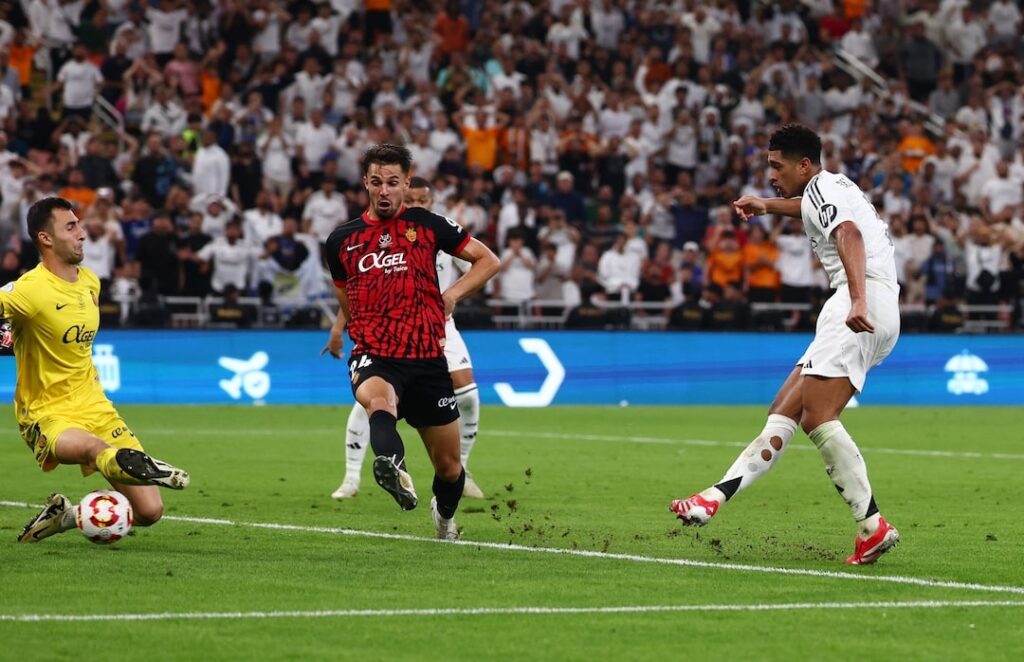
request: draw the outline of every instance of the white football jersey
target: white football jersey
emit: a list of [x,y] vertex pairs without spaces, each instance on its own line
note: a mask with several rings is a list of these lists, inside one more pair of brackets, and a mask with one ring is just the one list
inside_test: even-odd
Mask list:
[[455,257],[443,251],[438,251],[435,262],[437,272],[439,289],[442,293],[452,285],[460,276],[464,272],[468,270],[470,263]]
[[853,222],[862,234],[866,255],[866,279],[884,282],[898,292],[893,244],[888,231],[888,226],[879,216],[873,205],[864,193],[845,175],[832,173],[822,170],[808,182],[803,194],[801,205],[801,215],[805,230],[814,251],[828,275],[831,287],[836,288],[847,283],[848,279],[835,243],[830,236],[837,226],[846,221]]

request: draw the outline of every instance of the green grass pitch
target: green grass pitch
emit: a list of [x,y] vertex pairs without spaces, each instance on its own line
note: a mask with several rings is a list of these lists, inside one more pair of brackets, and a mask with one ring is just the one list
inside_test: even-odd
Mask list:
[[[92,545],[74,531],[31,546],[13,542],[32,512],[16,502],[38,503],[52,491],[63,491],[76,502],[86,491],[105,486],[101,478],[82,479],[73,466],[42,475],[18,435],[10,412],[2,422],[7,442],[0,447],[0,659],[78,659],[85,655],[122,659],[582,659],[1018,659],[1024,643],[1024,414],[1012,408],[861,408],[848,411],[843,420],[865,455],[878,505],[903,534],[902,544],[873,567],[848,568],[841,563],[852,549],[854,525],[805,435],[800,432],[773,473],[724,507],[708,528],[683,530],[667,510],[668,502],[714,482],[763,423],[763,407],[604,408],[562,407],[526,411],[485,406],[470,468],[489,499],[463,501],[457,520],[469,545],[431,542],[429,463],[413,430],[402,428],[422,505],[405,513],[374,484],[367,464],[359,497],[342,503],[328,498],[343,474],[343,427],[348,409],[321,407],[124,407],[122,413],[152,455],[190,469],[194,483],[183,493],[164,491],[167,520],[111,547]],[[74,615],[143,615],[154,620],[73,621]],[[25,614],[58,619],[25,621]],[[406,537],[370,537],[366,531]]]

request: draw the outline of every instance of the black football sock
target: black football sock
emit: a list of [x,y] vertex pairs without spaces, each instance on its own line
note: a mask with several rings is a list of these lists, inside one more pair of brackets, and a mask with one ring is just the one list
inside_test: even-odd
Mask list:
[[464,468],[456,481],[452,482],[445,481],[435,474],[433,482],[432,489],[437,501],[437,509],[442,518],[450,519],[454,516],[461,498],[465,484],[466,476]]
[[370,444],[376,456],[394,457],[397,466],[405,471],[405,451],[403,442],[397,430],[397,418],[386,411],[378,410],[369,417],[370,435]]

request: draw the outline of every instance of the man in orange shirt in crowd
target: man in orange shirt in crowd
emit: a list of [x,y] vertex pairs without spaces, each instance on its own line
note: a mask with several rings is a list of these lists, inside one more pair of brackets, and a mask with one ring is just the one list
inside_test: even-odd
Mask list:
[[70,171],[68,177],[68,184],[59,191],[59,196],[72,202],[78,214],[82,215],[92,206],[96,199],[97,195],[96,191],[85,184],[84,176],[81,170],[75,168]]
[[750,223],[749,228],[749,236],[748,241],[742,250],[745,292],[749,302],[776,302],[781,282],[779,271],[774,267],[779,256],[779,250],[768,236],[762,225],[758,223]]
[[461,15],[459,9],[459,2],[455,0],[448,0],[445,4],[445,10],[436,17],[434,30],[441,37],[440,53],[445,56],[457,51],[464,52],[468,50],[470,42],[470,26],[466,17]]
[[29,86],[31,81],[32,61],[36,51],[35,47],[25,41],[24,30],[17,30],[14,35],[13,42],[7,47],[8,59],[8,64],[17,71],[20,85],[25,92]]
[[902,158],[902,167],[905,172],[916,174],[925,158],[936,153],[936,149],[932,141],[925,135],[920,122],[909,122],[900,127],[903,136],[898,145],[898,149]]
[[486,172],[491,172],[497,163],[498,141],[503,129],[508,122],[508,116],[502,113],[495,113],[494,124],[489,124],[487,111],[479,107],[475,114],[475,125],[466,122],[461,111],[455,113],[455,118],[459,125],[461,132],[466,144],[466,164],[468,168],[479,167]]
[[723,290],[728,286],[738,287],[743,282],[744,268],[743,255],[740,251],[735,235],[731,230],[722,233],[715,248],[710,253],[707,260],[705,274],[705,288],[710,284],[716,285]]

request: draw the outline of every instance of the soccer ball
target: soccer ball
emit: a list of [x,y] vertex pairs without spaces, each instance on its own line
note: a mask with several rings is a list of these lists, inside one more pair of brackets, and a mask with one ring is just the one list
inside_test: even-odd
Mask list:
[[133,522],[133,515],[131,505],[127,497],[121,493],[113,490],[98,490],[85,495],[76,509],[76,524],[84,536],[93,543],[108,544],[118,541],[130,532]]

